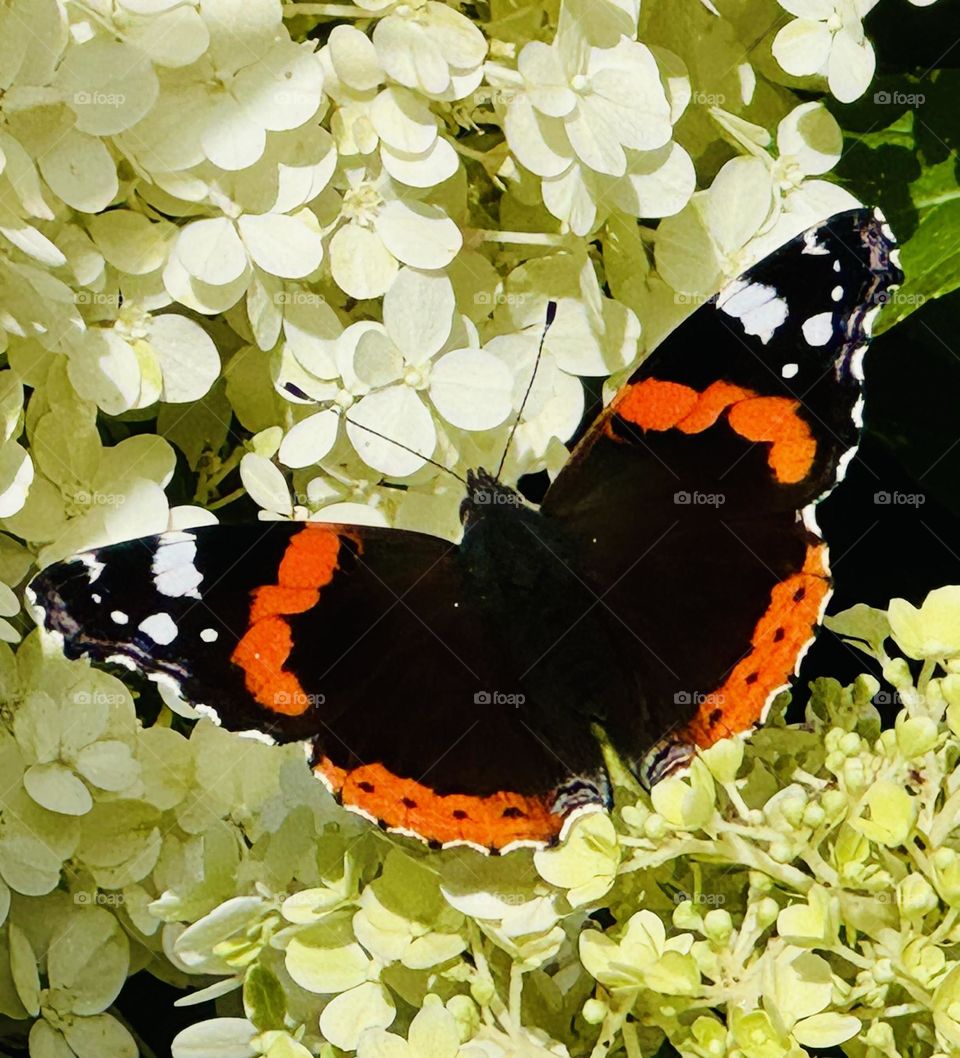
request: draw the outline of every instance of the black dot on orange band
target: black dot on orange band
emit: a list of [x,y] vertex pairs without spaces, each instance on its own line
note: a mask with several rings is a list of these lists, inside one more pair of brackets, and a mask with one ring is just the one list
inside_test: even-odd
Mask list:
[[408,797],[402,797],[402,803],[405,807],[409,809],[413,809],[417,807],[417,803],[412,799]]
[[798,602],[802,601],[806,594],[806,587],[801,587],[793,594],[793,601]]
[[779,642],[783,640],[785,636],[785,629],[781,627],[776,629],[773,638],[775,642]]
[[362,781],[357,784],[360,790],[366,793],[373,793],[375,788],[373,784],[365,781]]
[[709,724],[714,725],[719,722],[723,715],[722,709],[716,707],[709,715]]
[[756,682],[759,678],[759,673],[755,672],[748,675],[745,679],[746,684],[752,684]]
[[509,806],[502,811],[502,818],[525,818],[526,814],[519,808],[515,806]]
[[459,820],[463,820],[468,818],[467,812],[461,809],[457,809],[452,812],[453,817]]

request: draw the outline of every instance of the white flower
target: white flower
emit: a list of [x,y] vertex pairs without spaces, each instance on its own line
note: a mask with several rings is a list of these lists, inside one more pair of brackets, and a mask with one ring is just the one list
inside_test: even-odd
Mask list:
[[385,171],[378,172],[368,167],[354,167],[345,172],[347,184],[340,207],[340,225],[329,242],[330,270],[336,283],[344,292],[357,299],[380,297],[390,288],[401,264],[420,269],[435,270],[444,268],[452,261],[462,246],[462,236],[457,226],[440,207],[403,193]]
[[549,210],[580,236],[596,227],[599,211],[615,207],[635,216],[667,216],[680,210],[696,186],[693,165],[685,150],[671,142],[673,113],[654,56],[646,46],[623,36],[614,47],[599,48],[579,41],[575,34],[572,42],[559,37],[551,46],[536,40],[525,45],[518,58],[516,72],[488,63],[488,78],[506,89],[505,131],[511,151],[520,163],[542,178],[543,201]]
[[722,166],[710,188],[695,195],[689,205],[675,217],[665,219],[657,232],[656,259],[658,273],[676,290],[696,296],[714,294],[724,279],[738,275],[755,262],[818,221],[837,212],[858,206],[857,200],[840,186],[814,178],[833,168],[841,155],[842,135],[836,120],[819,102],[811,102],[798,106],[778,124],[776,142],[778,156],[769,151],[771,137],[764,129],[718,109],[713,112],[718,121],[750,154],[733,159]]
[[22,510],[5,520],[6,529],[32,543],[42,545],[38,558],[42,566],[77,552],[117,541],[162,532],[170,526],[171,514],[163,489],[174,473],[175,455],[169,443],[154,434],[135,435],[110,448],[103,445],[96,427],[94,405],[73,398],[61,398],[62,387],[57,385],[55,400],[36,393],[33,400],[47,401],[47,408],[34,417],[28,433],[37,472]]
[[[327,398],[348,412],[346,434],[365,464],[389,476],[405,477],[419,470],[435,450],[438,438],[434,412],[454,427],[469,431],[493,429],[506,419],[513,405],[514,380],[509,369],[495,356],[469,343],[469,334],[456,316],[453,288],[448,278],[403,267],[383,299],[383,324],[364,321],[349,326],[337,343],[337,363],[343,386],[329,385]],[[303,419],[287,435],[280,450],[280,459],[291,466],[306,466],[325,457],[337,439],[340,415],[331,407]],[[375,430],[389,440],[376,436],[363,427]]]
[[204,396],[219,375],[220,359],[213,341],[200,325],[184,316],[175,313],[151,315],[132,302],[124,302],[113,326],[90,327],[70,351],[69,379],[81,397],[93,401],[107,414],[119,414],[131,409],[148,407],[158,401],[181,403],[197,400]]
[[337,26],[319,55],[324,68],[326,90],[337,105],[330,122],[340,154],[368,154],[378,148],[382,167],[395,179],[406,185],[422,188],[432,187],[451,177],[459,167],[459,158],[449,140],[438,133],[439,121],[422,98],[409,89],[394,85],[378,90],[384,75],[370,39],[353,27]]
[[782,7],[796,17],[779,31],[772,46],[774,56],[785,71],[796,76],[818,75],[826,77],[831,92],[840,102],[851,102],[861,96],[873,78],[876,62],[873,47],[864,35],[862,20],[878,0],[778,0]]
[[482,67],[488,45],[483,35],[470,19],[446,4],[435,0],[410,0],[392,5],[375,0],[365,0],[359,5],[375,12],[391,6],[390,12],[378,21],[373,33],[373,41],[380,63],[387,74],[400,84],[412,88],[429,97],[448,101],[463,98],[476,89],[482,78]]
[[202,0],[200,11],[210,43],[206,51],[191,65],[159,71],[159,95],[156,103],[141,120],[118,135],[116,143],[147,172],[173,172],[193,167],[206,158],[222,169],[233,171],[250,166],[263,156],[269,133],[298,128],[311,119],[324,104],[322,69],[312,42],[299,44],[291,41],[283,25],[280,5],[267,0],[252,0],[244,4],[243,17],[238,19],[236,6],[224,0]]

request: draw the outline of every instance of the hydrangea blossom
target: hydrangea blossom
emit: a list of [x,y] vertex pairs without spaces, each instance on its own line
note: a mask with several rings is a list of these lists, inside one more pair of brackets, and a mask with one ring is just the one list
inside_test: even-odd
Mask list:
[[852,102],[863,94],[873,77],[876,63],[873,47],[864,34],[862,19],[876,4],[878,0],[778,0],[779,4],[795,18],[779,31],[772,45],[774,56],[786,72],[796,76],[818,75],[826,77],[831,93],[841,102]]

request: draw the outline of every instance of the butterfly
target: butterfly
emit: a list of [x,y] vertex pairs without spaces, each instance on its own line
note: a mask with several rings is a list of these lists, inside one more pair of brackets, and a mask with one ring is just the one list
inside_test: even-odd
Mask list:
[[683,767],[697,749],[755,726],[791,677],[815,634],[830,595],[829,559],[815,520],[815,504],[833,489],[854,454],[861,422],[863,359],[871,318],[901,275],[891,232],[879,212],[862,209],[839,213],[785,244],[699,307],[645,360],[587,430],[537,509],[483,468],[467,474],[460,543],[388,528],[296,522],[213,525],[111,545],[45,568],[27,590],[40,624],[60,637],[67,657],[124,664],[166,684],[227,728],[282,742],[305,741],[312,769],[344,805],[389,829],[442,846],[461,844],[499,852],[555,841],[580,813],[610,804],[611,789],[597,730],[646,787]]

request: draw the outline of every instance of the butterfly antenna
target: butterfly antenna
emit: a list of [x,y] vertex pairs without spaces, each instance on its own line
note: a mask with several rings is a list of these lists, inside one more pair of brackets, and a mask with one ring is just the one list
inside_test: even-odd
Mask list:
[[466,479],[445,465],[402,443],[370,427],[349,418],[344,411],[335,408],[325,402],[312,400],[298,387],[291,383],[286,383],[283,388],[298,400],[307,401],[316,405],[325,405],[328,410],[332,410],[347,423],[390,443],[422,459],[426,462],[448,473],[466,486]]
[[532,373],[515,419],[511,429],[495,475],[495,480],[499,481],[508,453],[534,383],[541,359],[547,334],[556,316],[557,304],[552,300],[547,303],[545,320]]

